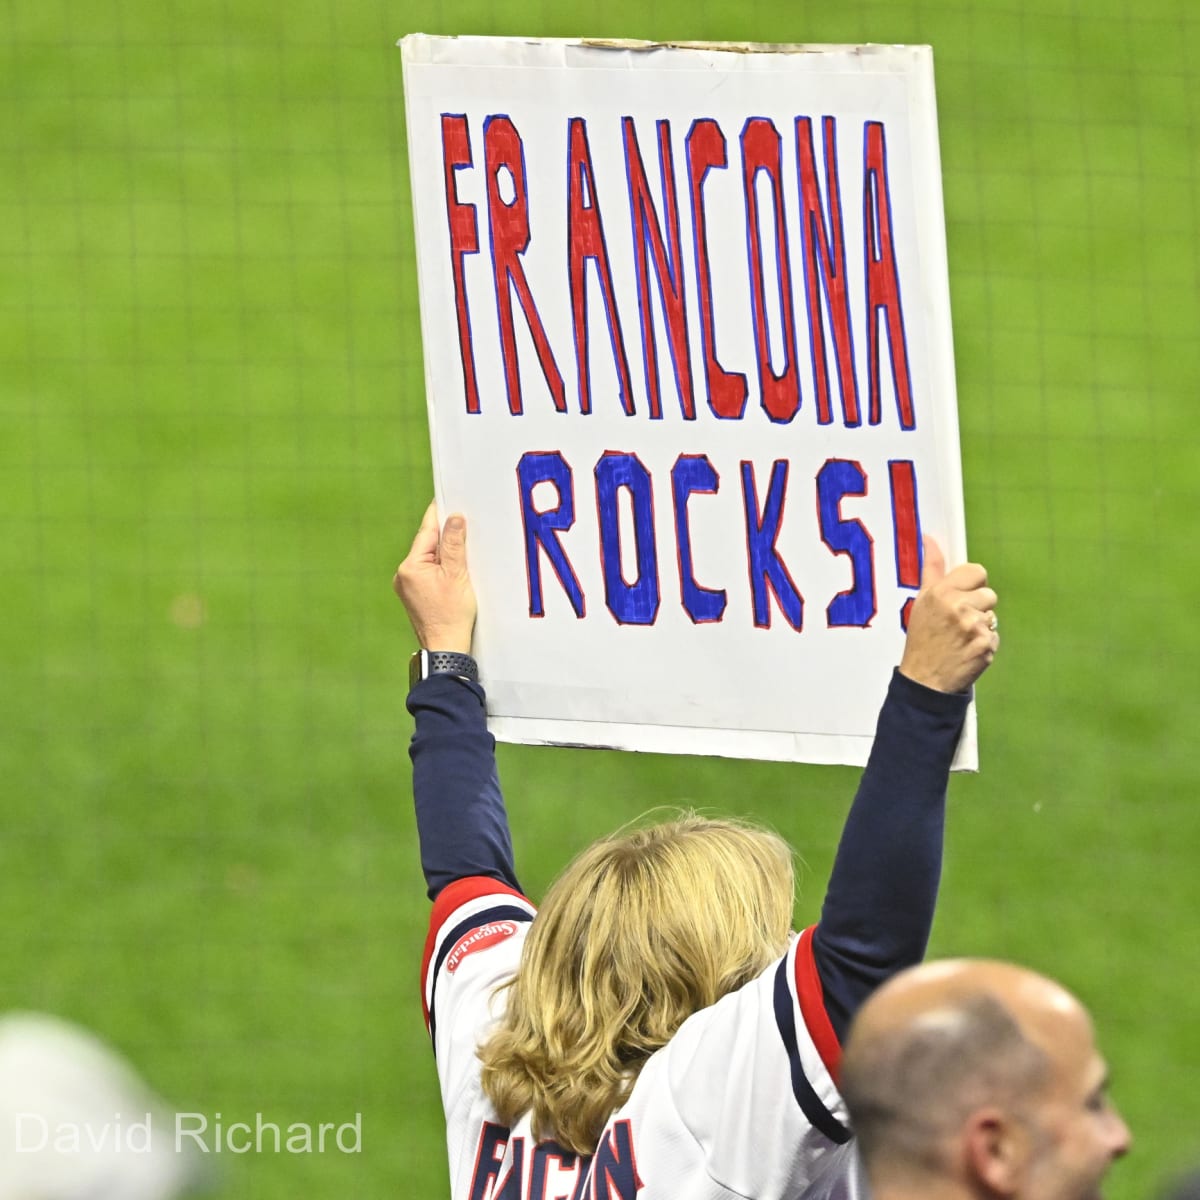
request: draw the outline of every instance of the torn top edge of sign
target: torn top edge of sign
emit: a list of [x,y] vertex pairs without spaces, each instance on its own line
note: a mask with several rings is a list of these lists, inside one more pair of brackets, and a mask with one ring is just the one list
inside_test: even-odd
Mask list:
[[411,33],[397,41],[411,56],[420,46],[432,51],[435,43],[507,43],[514,46],[556,46],[597,51],[649,53],[676,50],[753,55],[801,55],[835,53],[869,56],[889,53],[901,49],[930,52],[928,44],[845,43],[839,44],[672,40],[665,41],[613,38],[548,38],[484,37],[477,35],[446,35]]

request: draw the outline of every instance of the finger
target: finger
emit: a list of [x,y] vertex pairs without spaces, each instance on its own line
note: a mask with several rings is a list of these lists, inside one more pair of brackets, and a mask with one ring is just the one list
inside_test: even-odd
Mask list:
[[997,606],[998,600],[997,594],[991,587],[983,586],[964,592],[963,600],[972,607],[984,612],[989,612]]
[[431,501],[422,518],[420,526],[414,538],[409,557],[427,560],[436,559],[439,539],[439,527],[435,500]]
[[950,571],[945,577],[947,584],[963,592],[971,593],[986,587],[988,578],[986,569],[978,563],[964,563]]
[[943,554],[937,540],[930,536],[922,536],[923,560],[920,587],[924,589],[940,581],[945,574],[945,563]]
[[466,558],[466,520],[461,514],[455,513],[447,519],[442,535],[440,550],[440,559],[443,570],[452,575],[466,574],[467,569]]

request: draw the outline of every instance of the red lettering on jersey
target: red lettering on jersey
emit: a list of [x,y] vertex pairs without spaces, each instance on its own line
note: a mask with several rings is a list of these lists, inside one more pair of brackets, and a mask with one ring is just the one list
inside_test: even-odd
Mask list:
[[449,973],[453,974],[467,956],[481,950],[489,948],[515,935],[518,929],[517,923],[510,921],[497,921],[484,924],[467,934],[455,945],[446,957],[446,968]]

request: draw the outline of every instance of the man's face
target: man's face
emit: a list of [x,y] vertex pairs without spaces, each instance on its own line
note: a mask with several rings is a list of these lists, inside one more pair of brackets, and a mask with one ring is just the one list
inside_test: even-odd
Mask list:
[[1027,1200],[1100,1200],[1102,1181],[1112,1163],[1128,1151],[1131,1141],[1129,1130],[1107,1095],[1108,1067],[1096,1049],[1090,1020],[1081,1008],[1059,1014],[1052,1042],[1042,1044],[1051,1058],[1053,1078],[1046,1092],[1031,1107],[1035,1146],[1029,1166]]

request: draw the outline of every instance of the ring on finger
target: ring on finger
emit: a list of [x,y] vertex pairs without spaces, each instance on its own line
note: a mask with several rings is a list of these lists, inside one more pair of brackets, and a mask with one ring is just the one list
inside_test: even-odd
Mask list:
[[995,611],[989,611],[989,630],[994,633],[998,631],[999,623],[997,615]]

